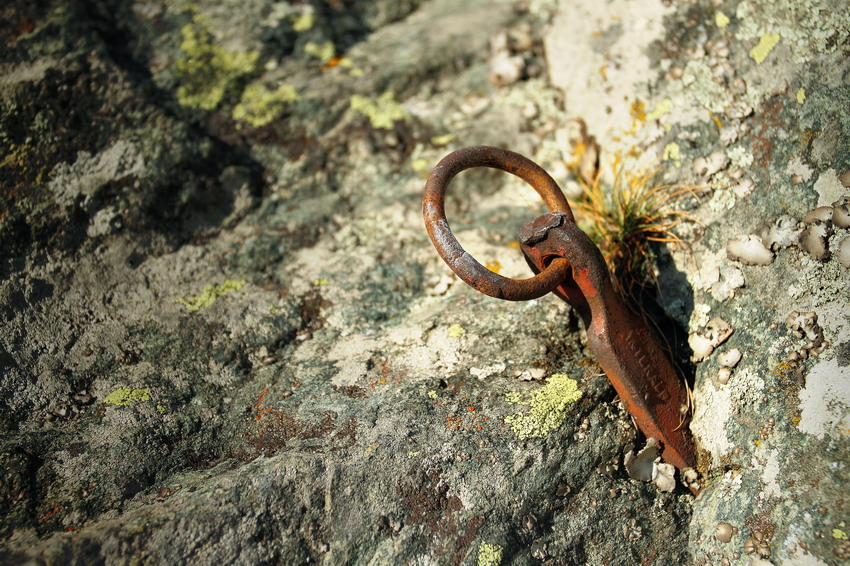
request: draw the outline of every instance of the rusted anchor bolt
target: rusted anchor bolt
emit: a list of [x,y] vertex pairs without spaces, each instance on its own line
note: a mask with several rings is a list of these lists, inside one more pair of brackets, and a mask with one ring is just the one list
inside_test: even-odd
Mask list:
[[[553,179],[535,163],[513,152],[489,147],[471,147],[456,151],[442,159],[428,178],[423,198],[423,213],[428,234],[439,254],[460,278],[477,290],[494,297],[510,300],[530,300],[552,292],[573,306],[586,326],[589,346],[639,428],[648,437],[655,438],[663,447],[662,458],[680,469],[693,467],[695,463],[694,445],[687,426],[688,392],[644,321],[629,310],[615,291],[608,268],[599,250],[585,233],[579,229],[563,194]],[[444,198],[448,184],[457,173],[469,168],[482,166],[501,169],[518,176],[527,182],[538,192],[550,211],[522,227],[519,233],[522,251],[535,274],[531,279],[517,280],[505,278],[486,269],[463,249],[452,233],[445,217]]]

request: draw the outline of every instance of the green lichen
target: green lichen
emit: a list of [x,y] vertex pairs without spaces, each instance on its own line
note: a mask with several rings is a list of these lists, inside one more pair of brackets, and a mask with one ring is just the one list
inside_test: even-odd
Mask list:
[[263,85],[254,83],[250,85],[243,91],[240,103],[234,109],[232,115],[235,120],[243,120],[255,127],[265,126],[273,121],[281,115],[287,105],[300,99],[299,95],[291,85],[281,85],[275,90],[270,90]]
[[149,388],[132,389],[128,387],[123,387],[112,392],[103,399],[104,404],[119,406],[126,406],[136,402],[148,402],[151,398]]
[[183,305],[190,311],[199,311],[212,305],[218,297],[225,295],[233,291],[240,290],[246,283],[246,281],[238,280],[227,280],[219,285],[209,285],[203,288],[201,295],[181,297],[177,299],[177,302]]
[[544,437],[550,432],[560,427],[568,415],[568,407],[581,398],[582,392],[577,389],[577,382],[563,374],[554,374],[546,380],[545,385],[529,394],[526,401],[519,393],[510,393],[506,394],[507,401],[514,404],[530,404],[529,412],[519,413],[505,418],[505,422],[510,425],[517,436],[524,439]]
[[484,542],[479,547],[477,558],[477,566],[498,566],[501,564],[503,556],[503,547],[499,545],[491,544]]
[[376,99],[372,99],[361,95],[353,95],[350,100],[350,104],[351,108],[368,118],[375,129],[392,129],[396,121],[407,121],[409,118],[401,105],[397,102],[393,91],[386,91]]
[[177,74],[183,84],[177,89],[177,98],[181,105],[209,110],[215,109],[228,96],[235,94],[241,79],[257,70],[259,53],[255,51],[240,52],[227,50],[213,43],[213,38],[200,17],[196,16],[193,23],[184,25],[181,32],[183,38],[180,47],[187,57],[176,62]]

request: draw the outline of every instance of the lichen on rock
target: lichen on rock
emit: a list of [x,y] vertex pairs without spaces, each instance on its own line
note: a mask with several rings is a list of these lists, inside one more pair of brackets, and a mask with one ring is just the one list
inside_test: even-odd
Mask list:
[[247,282],[243,280],[227,280],[222,283],[205,286],[199,295],[195,296],[178,297],[177,302],[184,306],[188,311],[198,311],[206,308],[212,305],[217,298],[241,289]]
[[127,406],[137,402],[145,402],[151,400],[150,389],[148,388],[133,389],[128,387],[124,387],[115,390],[103,398],[103,403],[110,405],[123,406]]
[[582,397],[582,392],[578,390],[576,381],[564,374],[552,374],[542,386],[526,395],[518,393],[506,393],[506,399],[513,404],[529,404],[529,410],[506,417],[505,422],[510,425],[516,435],[523,439],[543,437],[560,427],[569,415],[569,407]]
[[402,106],[397,102],[394,91],[386,91],[376,98],[371,98],[357,94],[351,96],[350,101],[351,108],[357,112],[368,118],[373,127],[377,129],[392,129],[393,125],[398,121],[406,121],[410,119]]
[[244,89],[239,103],[234,107],[232,115],[235,120],[243,120],[255,127],[261,127],[270,123],[279,117],[289,104],[299,101],[300,97],[293,86],[284,84],[273,90],[268,88],[261,84],[253,83]]
[[177,98],[181,105],[208,110],[216,109],[227,97],[235,96],[243,79],[256,71],[260,53],[254,51],[230,51],[216,44],[213,36],[205,24],[204,18],[196,16],[192,23],[184,25],[181,31],[182,40],[180,48],[186,56],[176,62],[177,75],[182,83],[177,90]]

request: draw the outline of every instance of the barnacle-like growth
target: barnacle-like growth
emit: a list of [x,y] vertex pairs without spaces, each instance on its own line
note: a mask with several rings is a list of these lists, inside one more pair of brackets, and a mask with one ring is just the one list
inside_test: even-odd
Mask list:
[[652,241],[680,245],[684,242],[674,233],[674,228],[684,221],[694,220],[687,211],[680,208],[687,198],[697,196],[701,187],[681,184],[655,184],[659,174],[658,168],[628,174],[621,160],[617,155],[611,164],[614,180],[610,184],[603,181],[601,171],[597,171],[589,182],[578,177],[583,190],[581,197],[571,204],[580,226],[600,249],[613,276],[615,286],[624,297],[632,297],[634,284],[643,285],[654,282]]

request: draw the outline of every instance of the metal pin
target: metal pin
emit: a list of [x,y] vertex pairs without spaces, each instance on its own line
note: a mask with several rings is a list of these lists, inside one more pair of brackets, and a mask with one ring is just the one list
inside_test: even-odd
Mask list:
[[[586,325],[589,346],[641,431],[648,437],[655,438],[663,447],[662,458],[678,468],[695,467],[694,445],[681,410],[688,402],[688,393],[671,363],[643,320],[632,313],[615,292],[607,266],[599,250],[577,226],[563,193],[552,178],[534,162],[508,150],[486,147],[471,147],[456,151],[444,158],[429,176],[423,198],[423,212],[428,233],[439,254],[459,277],[474,288],[490,296],[510,300],[530,300],[552,292],[573,306]],[[488,270],[465,251],[451,232],[445,216],[444,199],[449,182],[459,172],[472,167],[488,167],[500,169],[518,176],[530,184],[540,195],[550,212],[535,219],[521,229],[519,235],[522,250],[535,273],[534,277],[522,280],[507,279]]]

